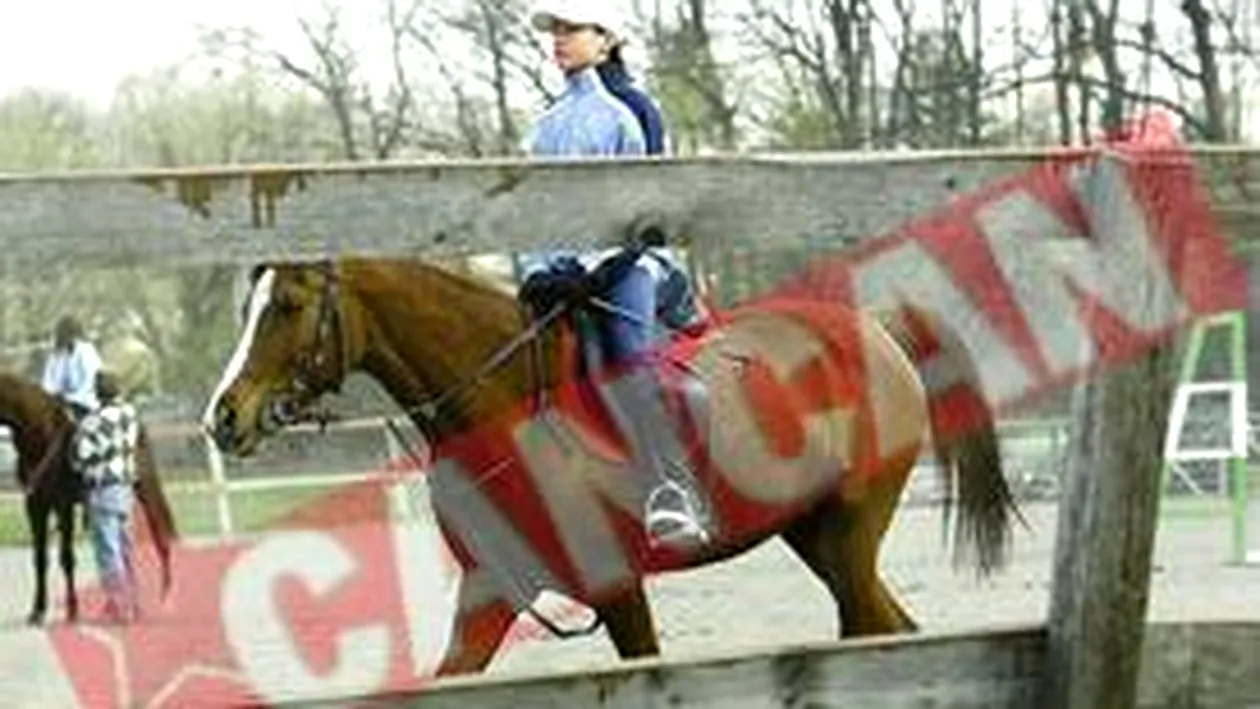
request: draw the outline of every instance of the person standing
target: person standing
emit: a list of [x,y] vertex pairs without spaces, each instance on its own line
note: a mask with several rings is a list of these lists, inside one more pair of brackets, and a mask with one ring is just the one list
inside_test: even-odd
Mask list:
[[96,373],[94,390],[100,406],[83,418],[75,435],[71,451],[72,466],[81,474],[86,492],[88,527],[102,587],[106,595],[105,615],[112,620],[126,623],[136,618],[138,607],[133,569],[130,524],[134,502],[136,474],[136,451],[139,439],[139,421],[135,408],[122,398],[118,380],[112,373],[103,370]]

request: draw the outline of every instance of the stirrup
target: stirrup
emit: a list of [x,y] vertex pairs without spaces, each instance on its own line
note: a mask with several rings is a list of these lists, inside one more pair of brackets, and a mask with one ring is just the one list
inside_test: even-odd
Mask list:
[[[655,488],[649,496],[646,504],[645,525],[650,543],[654,546],[690,541],[698,541],[702,544],[709,544],[710,536],[705,526],[698,520],[686,490],[673,481],[666,481]],[[684,511],[658,507],[653,504],[662,493],[672,493],[678,496],[680,505]]]
[[691,517],[683,513],[669,510],[661,510],[649,513],[646,524],[649,543],[653,548],[661,546],[678,546],[688,542],[698,542],[702,545],[707,545],[710,541],[708,531]]

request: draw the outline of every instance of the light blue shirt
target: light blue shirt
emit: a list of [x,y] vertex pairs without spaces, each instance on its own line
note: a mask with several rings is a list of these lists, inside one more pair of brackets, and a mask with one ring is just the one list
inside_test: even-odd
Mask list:
[[553,104],[536,122],[530,142],[530,154],[537,156],[570,157],[590,157],[646,154],[646,142],[637,120],[629,108],[606,89],[594,68],[588,68],[567,77],[565,89]]
[[89,342],[77,339],[69,352],[55,348],[50,354],[45,364],[42,380],[42,387],[47,393],[60,397],[94,411],[98,405],[95,389],[96,383],[96,376],[102,366],[101,359],[95,347]]
[[[536,122],[529,140],[530,155],[548,157],[602,157],[646,155],[646,143],[640,126],[630,109],[605,88],[595,68],[589,68],[566,77],[566,88],[552,105]],[[555,259],[563,255],[580,256],[570,249],[518,254],[517,258],[522,282],[531,274],[544,269]],[[581,259],[588,268],[613,251],[582,254]]]

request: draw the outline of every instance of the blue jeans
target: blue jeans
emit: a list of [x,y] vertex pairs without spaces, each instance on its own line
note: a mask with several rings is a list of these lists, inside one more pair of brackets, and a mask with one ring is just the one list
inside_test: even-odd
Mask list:
[[613,286],[609,296],[610,302],[618,308],[627,312],[631,317],[606,312],[601,319],[601,342],[603,351],[611,364],[625,364],[630,359],[643,356],[652,348],[654,341],[657,298],[656,285],[647,267],[640,263],[630,270]]
[[110,602],[116,609],[126,612],[133,608],[135,601],[132,574],[132,546],[129,530],[134,494],[130,484],[116,484],[91,489],[88,494],[88,506],[90,529],[90,538],[102,586]]

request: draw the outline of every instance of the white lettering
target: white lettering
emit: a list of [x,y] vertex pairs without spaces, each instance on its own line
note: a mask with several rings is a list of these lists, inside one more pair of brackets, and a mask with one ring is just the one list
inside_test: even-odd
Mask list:
[[[999,335],[983,312],[974,306],[971,298],[962,292],[950,274],[916,242],[908,240],[898,246],[859,264],[853,275],[853,286],[856,303],[861,307],[882,310],[895,308],[902,303],[911,304],[933,313],[946,322],[967,344],[980,364],[980,375],[986,398],[994,405],[1025,394],[1031,385],[1031,375],[1010,346]],[[936,386],[948,383],[928,381],[929,389],[936,391]]]
[[1093,239],[1072,229],[1059,215],[1031,195],[1018,190],[977,211],[977,220],[1054,377],[1090,364],[1099,354],[1088,325],[1080,316],[1081,304],[1072,287],[1097,298],[1133,327],[1152,332],[1164,328],[1186,313],[1186,307],[1176,294],[1169,272],[1153,249],[1145,218],[1133,199],[1125,180],[1111,161],[1075,168],[1069,182],[1084,207]]
[[1166,265],[1153,247],[1153,239],[1147,228],[1147,217],[1135,200],[1115,158],[1103,158],[1090,169],[1084,166],[1073,170],[1070,184],[1083,206],[1099,245],[1098,249],[1080,249],[1067,255],[1060,267],[1085,291],[1094,295],[1134,328],[1151,333],[1158,332],[1190,314],[1188,308],[1177,291]]
[[[282,621],[273,599],[275,583],[285,576],[296,576],[304,580],[315,594],[324,594],[355,573],[355,560],[331,535],[310,531],[279,533],[264,540],[249,550],[228,569],[223,584],[221,613],[226,639],[258,693],[271,702],[378,691],[388,678],[391,660],[391,645],[388,627],[384,623],[341,632],[337,639],[337,666],[326,676],[316,676],[302,659],[290,629]],[[262,612],[253,611],[262,601]]]
[[1041,201],[1022,191],[1015,191],[978,210],[976,219],[1025,321],[1029,324],[1038,346],[1053,375],[1087,365],[1098,356],[1089,329],[1077,315],[1078,303],[1069,289],[1061,267],[1066,255],[1072,251],[1089,249],[1085,235],[1075,231],[1057,214]]
[[525,466],[534,480],[585,588],[589,591],[609,588],[630,578],[632,572],[603,507],[603,500],[609,500],[641,521],[643,503],[642,484],[635,484],[640,479],[628,467],[598,456],[566,417],[552,409],[542,415],[525,420],[512,432]]
[[[401,599],[409,635],[413,673],[418,677],[433,677],[448,648],[458,610],[456,606],[463,574],[453,561],[451,552],[430,516],[398,515],[394,521],[394,541]],[[427,481],[409,481],[422,490],[423,499],[408,498],[406,505],[429,504]]]
[[911,361],[887,330],[868,318],[861,318],[861,335],[863,343],[863,372],[866,379],[864,387],[875,429],[877,444],[877,455],[881,461],[903,452],[911,445],[920,442],[925,431],[926,415],[923,398],[924,393],[917,385],[918,376]]
[[754,413],[737,364],[728,352],[762,360],[781,381],[789,380],[802,366],[823,355],[825,346],[804,327],[788,319],[770,315],[743,316],[710,340],[692,363],[709,387],[709,424],[704,431],[709,453],[721,473],[742,493],[759,502],[782,504],[803,500],[823,486],[836,483],[839,475],[850,463],[853,410],[834,409],[806,414],[800,408],[805,444],[799,456],[790,459],[776,455]]
[[[449,457],[437,460],[429,477],[431,498],[435,509],[443,524],[478,563],[475,572],[484,571],[490,578],[503,598],[519,611],[529,606],[544,589],[566,590],[555,578],[547,566],[498,508],[485,496],[463,466]],[[501,464],[514,464],[510,459]]]

